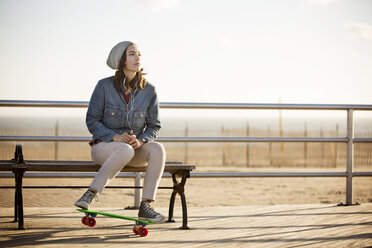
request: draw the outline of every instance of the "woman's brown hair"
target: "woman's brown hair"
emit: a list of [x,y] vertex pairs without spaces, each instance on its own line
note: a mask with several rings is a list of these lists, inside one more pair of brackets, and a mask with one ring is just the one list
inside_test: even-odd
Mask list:
[[[114,86],[120,93],[123,89],[123,83],[126,76],[125,75],[123,68],[125,67],[126,57],[126,53],[127,49],[125,49],[119,64],[119,69],[115,72],[114,81]],[[133,89],[135,86],[137,82],[140,89],[144,89],[147,83],[146,79],[142,76],[146,74],[144,73],[143,72],[143,68],[142,68],[137,72],[135,77],[129,82],[125,81],[125,86],[126,88],[130,87]]]

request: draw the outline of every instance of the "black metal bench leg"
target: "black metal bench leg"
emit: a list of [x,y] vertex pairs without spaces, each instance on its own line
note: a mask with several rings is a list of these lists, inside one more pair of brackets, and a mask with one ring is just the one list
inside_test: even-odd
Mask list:
[[15,206],[14,208],[15,212],[15,216],[14,221],[18,221],[18,230],[25,230],[24,223],[23,206],[23,202],[22,187],[23,177],[25,170],[23,169],[18,169],[14,171],[15,175],[16,186],[15,199]]
[[187,230],[185,229],[190,229],[187,225],[187,221],[188,217],[187,212],[187,205],[186,198],[184,192],[184,188],[186,181],[186,179],[190,176],[189,171],[183,171],[182,173],[182,177],[181,182],[178,182],[175,173],[172,174],[173,186],[173,190],[170,201],[168,222],[174,222],[173,215],[174,209],[174,205],[176,194],[179,194],[181,198],[182,208],[183,223],[180,229]]
[[180,229],[185,230],[191,229],[187,226],[188,218],[187,207],[185,194],[182,194],[180,195],[182,204],[183,219],[183,223],[181,227],[180,228]]
[[[18,196],[17,187],[15,190],[14,206],[14,218],[13,222],[17,222],[18,220]],[[16,179],[16,176],[15,177]],[[17,186],[17,183],[16,184]]]
[[177,192],[173,190],[171,195],[169,207],[169,211],[168,218],[167,222],[175,222],[174,218],[173,217],[174,211],[174,207],[175,199]]

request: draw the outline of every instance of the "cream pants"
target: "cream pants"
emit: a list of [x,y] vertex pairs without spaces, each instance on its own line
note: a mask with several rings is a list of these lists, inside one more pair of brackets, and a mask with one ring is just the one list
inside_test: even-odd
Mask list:
[[153,200],[155,200],[156,193],[164,170],[166,153],[163,145],[157,142],[149,142],[145,144],[139,149],[134,150],[129,144],[118,142],[101,142],[91,147],[91,156],[93,161],[98,164],[102,165],[92,182],[90,188],[94,189],[101,194],[105,186],[109,184],[111,180],[115,178],[118,173],[127,165],[134,167],[142,167],[147,165],[146,175],[144,181],[142,198]]

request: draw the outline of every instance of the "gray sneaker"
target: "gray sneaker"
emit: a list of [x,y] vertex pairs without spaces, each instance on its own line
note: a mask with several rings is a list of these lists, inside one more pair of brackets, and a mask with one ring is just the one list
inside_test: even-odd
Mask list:
[[139,219],[144,220],[151,221],[149,222],[159,223],[164,221],[165,220],[165,216],[157,212],[151,207],[149,202],[145,201],[142,201],[140,207],[138,215]]
[[87,190],[81,198],[77,201],[76,201],[74,205],[85,210],[89,209],[90,204],[95,197],[96,201],[98,198],[97,194],[96,194],[92,191],[91,190]]

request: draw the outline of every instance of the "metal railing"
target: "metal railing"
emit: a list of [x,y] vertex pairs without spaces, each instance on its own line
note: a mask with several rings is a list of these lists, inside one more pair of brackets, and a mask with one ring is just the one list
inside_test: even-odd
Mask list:
[[[191,177],[294,177],[346,177],[346,205],[351,205],[353,201],[353,177],[372,176],[372,172],[354,172],[354,143],[372,143],[372,138],[354,138],[354,110],[365,111],[372,111],[372,105],[308,104],[259,104],[237,103],[188,103],[160,102],[160,108],[171,109],[234,109],[269,110],[322,110],[347,111],[347,136],[343,137],[325,138],[321,137],[317,138],[303,137],[159,137],[157,140],[161,142],[313,142],[320,143],[324,142],[347,143],[347,163],[345,172],[290,172],[276,173],[272,172],[260,173],[191,173]],[[0,100],[0,107],[25,107],[70,108],[88,108],[89,101],[33,101],[11,100]],[[91,137],[81,136],[0,136],[0,141],[49,141],[72,142],[90,141]]]

